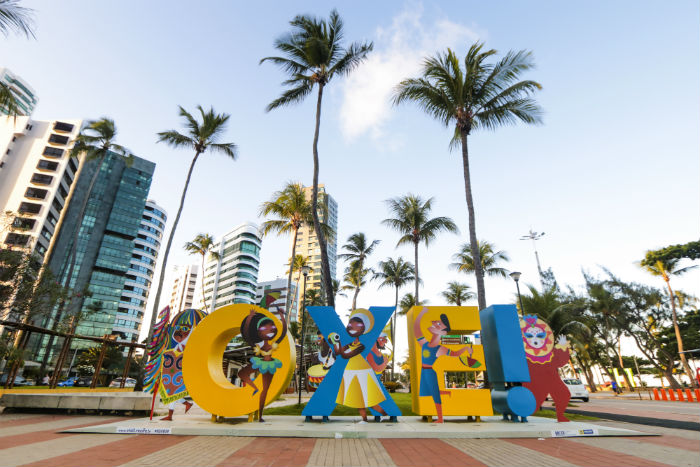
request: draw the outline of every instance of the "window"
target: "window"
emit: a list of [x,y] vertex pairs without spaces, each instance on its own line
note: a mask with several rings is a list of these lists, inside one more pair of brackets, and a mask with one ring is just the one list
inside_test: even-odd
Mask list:
[[49,223],[50,224],[55,227],[57,223],[57,220],[55,216],[54,217],[52,213],[49,213],[48,217],[47,215],[47,220]]
[[55,148],[48,146],[46,146],[42,154],[45,156],[59,158],[57,157],[62,157],[64,151],[63,149]]
[[37,168],[43,170],[55,171],[58,167],[58,163],[56,162],[44,160],[43,159],[38,162]]
[[47,190],[28,187],[25,193],[25,197],[29,198],[38,199],[45,199],[46,196],[48,192]]
[[41,235],[45,237],[48,240],[50,240],[52,235],[46,227],[44,227],[43,229],[42,227]]
[[26,245],[30,237],[27,235],[13,233],[9,233],[6,238],[5,243],[9,245],[24,246]]
[[24,218],[16,217],[13,222],[12,227],[15,229],[25,230],[29,230],[33,229],[34,225],[35,225],[36,221],[35,219],[28,219]]
[[47,249],[47,248],[40,243],[37,242],[36,249],[35,247],[35,252],[41,256],[42,256],[46,253]]
[[54,198],[52,202],[52,207],[58,212],[56,213],[60,213],[63,207],[63,204],[60,203],[57,198]]
[[22,202],[19,207],[19,212],[22,213],[37,214],[39,213],[41,209],[41,205],[39,204],[34,203]]
[[31,182],[34,183],[44,185],[49,185],[51,184],[53,180],[53,176],[42,174],[34,173],[31,179]]
[[68,194],[64,187],[61,185],[59,185],[59,190],[58,190],[62,198],[65,200],[67,199]]
[[64,145],[68,143],[69,139],[69,137],[55,134],[51,134],[49,138],[49,142],[51,143]]
[[78,166],[77,159],[73,157],[69,159],[69,166],[73,173],[76,174],[78,169]]
[[68,123],[57,121],[54,125],[53,129],[56,131],[67,132],[72,132],[74,127],[74,125]]

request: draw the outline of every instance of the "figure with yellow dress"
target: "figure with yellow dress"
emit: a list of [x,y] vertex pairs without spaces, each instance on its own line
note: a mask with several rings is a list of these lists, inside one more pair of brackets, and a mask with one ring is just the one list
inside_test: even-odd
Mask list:
[[367,408],[370,407],[385,417],[386,413],[380,405],[386,398],[372,368],[368,362],[361,354],[365,350],[365,346],[360,342],[359,337],[371,330],[374,324],[374,316],[365,310],[359,309],[351,313],[346,329],[353,342],[344,346],[340,344],[340,336],[336,333],[332,333],[329,338],[337,358],[347,359],[348,361],[343,373],[341,382],[336,400],[336,403],[358,409],[363,422],[367,422]]

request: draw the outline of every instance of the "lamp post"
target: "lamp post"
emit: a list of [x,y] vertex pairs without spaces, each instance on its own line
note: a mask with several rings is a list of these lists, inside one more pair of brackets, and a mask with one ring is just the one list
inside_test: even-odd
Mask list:
[[520,240],[532,240],[533,247],[536,259],[537,266],[541,284],[544,292],[545,286],[543,278],[543,273],[540,262],[539,257],[536,246],[536,241],[543,237],[546,234],[543,232],[534,232],[531,228],[527,235],[521,236]]
[[511,273],[510,272],[510,277],[515,281],[516,285],[517,293],[519,301],[520,307],[520,313],[521,317],[524,316],[524,310],[523,306],[522,299],[519,287],[519,281],[521,274],[520,272],[515,271]]
[[302,375],[304,370],[305,332],[305,315],[306,301],[305,297],[306,293],[306,285],[307,277],[311,269],[309,266],[302,266],[301,271],[304,277],[303,284],[303,294],[301,316],[302,323],[300,344],[301,352],[298,371],[298,405],[302,404],[301,403],[302,381]]

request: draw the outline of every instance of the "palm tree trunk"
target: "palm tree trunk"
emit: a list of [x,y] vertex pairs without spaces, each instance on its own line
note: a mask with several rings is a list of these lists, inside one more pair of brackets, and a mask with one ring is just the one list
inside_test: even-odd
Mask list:
[[391,333],[392,353],[391,380],[394,381],[395,358],[396,350],[395,337],[396,317],[398,309],[399,293],[399,289],[397,285],[395,293],[395,308],[392,317]]
[[319,167],[318,144],[320,125],[321,107],[324,83],[319,83],[319,87],[316,111],[316,115],[315,130],[313,144],[313,157],[314,165],[312,195],[312,212],[314,228],[319,243],[319,247],[321,255],[322,277],[322,282],[326,291],[325,295],[327,305],[334,308],[334,297],[326,244],[325,238],[321,229],[318,213],[318,185]]
[[[298,227],[294,227],[293,234],[293,241],[292,254],[290,262],[287,285],[287,291],[285,303],[285,308],[286,322],[289,323],[290,321],[291,308],[294,301],[290,301],[291,297],[291,287],[292,277],[293,273],[294,261],[296,254]],[[297,289],[295,289],[296,295],[298,295],[298,282],[297,284]]]
[[461,139],[465,189],[468,212],[469,235],[471,252],[474,264],[477,288],[478,304],[480,310],[486,308],[485,289],[484,284],[483,271],[476,233],[474,207],[471,187],[469,163],[467,133],[466,129],[461,129]]
[[356,286],[352,302],[352,310],[354,310],[357,308],[356,304],[357,298],[359,294],[360,288],[359,286]]
[[697,382],[689,365],[685,356],[682,338],[678,324],[676,307],[675,304],[675,297],[672,289],[670,285],[670,278],[666,276],[663,278],[666,282],[671,303],[672,318],[677,344],[679,356],[684,369],[684,371],[690,380],[690,384],[694,387],[697,387]]
[[201,266],[201,270],[200,274],[201,278],[201,282],[202,298],[206,314],[207,313],[209,312],[207,302],[205,297],[204,288],[205,284],[204,283],[204,275],[205,257],[205,253],[204,251],[202,255]]
[[418,242],[414,242],[414,250],[415,272],[415,305],[417,306],[419,303],[419,283],[420,279],[419,279],[418,256]]
[[[183,189],[179,206],[168,240],[164,254],[160,272],[159,281],[154,300],[148,335],[146,341],[148,344],[152,340],[153,328],[158,315],[157,310],[163,286],[167,262],[174,235],[181,216],[186,195],[196,161],[202,152],[197,151],[191,163],[187,176],[185,185]],[[147,358],[142,358],[140,366],[142,367],[145,365]]]

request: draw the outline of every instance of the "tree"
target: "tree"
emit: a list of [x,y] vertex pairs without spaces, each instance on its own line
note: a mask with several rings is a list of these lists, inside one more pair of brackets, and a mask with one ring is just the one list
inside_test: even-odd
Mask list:
[[346,273],[346,282],[356,284],[352,305],[352,309],[355,309],[357,296],[359,294],[360,286],[364,284],[364,278],[370,270],[364,268],[365,259],[371,254],[380,242],[379,240],[368,241],[364,233],[360,232],[351,235],[348,239],[346,244],[341,247],[345,252],[338,255],[338,257],[350,262],[350,266]]
[[[294,258],[294,267],[290,268],[288,272],[287,290],[291,291],[292,274],[294,270],[300,271],[305,264],[297,265],[297,261],[305,256],[296,254],[297,238],[298,230],[305,224],[313,224],[313,218],[311,210],[311,205],[306,198],[303,185],[297,182],[288,182],[283,189],[274,193],[271,200],[263,203],[260,208],[260,216],[273,217],[265,221],[260,228],[263,236],[274,232],[280,235],[292,233],[292,258]],[[288,292],[285,304],[286,315],[288,323],[291,310],[291,293]]]
[[412,307],[417,306],[426,305],[428,302],[428,300],[416,301],[415,297],[412,293],[408,293],[404,295],[399,303],[399,308],[400,310],[398,314],[401,316],[406,316]]
[[468,138],[474,129],[487,129],[494,130],[501,126],[519,121],[531,124],[541,123],[541,109],[530,96],[542,87],[537,82],[529,80],[518,81],[521,74],[533,67],[532,54],[526,51],[509,52],[495,64],[487,63],[487,59],[498,52],[492,49],[484,51],[482,43],[475,43],[469,48],[462,68],[459,59],[451,49],[425,59],[420,77],[403,80],[397,87],[393,101],[395,105],[407,102],[414,102],[426,113],[448,127],[453,124],[455,128],[451,146],[461,145],[466,198],[469,222],[469,242],[475,267],[479,308],[486,308],[485,290],[477,239],[468,152]]
[[647,251],[644,259],[641,263],[642,266],[652,266],[659,260],[663,262],[674,259],[678,260],[684,258],[694,260],[700,259],[700,240],[696,241],[692,241],[685,244],[677,244],[666,247],[659,250]]
[[[373,48],[373,43],[352,43],[346,48],[342,46],[343,32],[343,23],[337,11],[332,10],[328,21],[304,15],[296,16],[290,23],[293,31],[276,40],[274,46],[283,56],[264,57],[259,63],[269,61],[278,66],[290,77],[282,83],[289,88],[280,97],[272,101],[267,107],[267,111],[301,102],[313,91],[314,86],[318,86],[313,144],[312,148],[313,158],[312,210],[314,229],[319,242],[324,289],[332,291],[332,284],[325,237],[319,220],[318,205],[318,191],[319,163],[318,146],[323,90],[334,77],[346,75],[356,68]],[[328,305],[334,307],[334,297],[332,293],[327,294]]]
[[[380,280],[379,289],[386,287],[393,287],[395,290],[395,307],[391,323],[391,336],[392,346],[396,345],[395,340],[396,318],[399,306],[399,289],[410,282],[414,280],[414,266],[409,262],[404,261],[401,256],[396,260],[389,258],[379,263],[378,270],[374,272],[373,279]],[[391,376],[393,382],[394,379],[395,352],[392,355]]]
[[204,275],[205,258],[208,256],[216,260],[220,259],[220,254],[213,249],[215,243],[213,238],[210,234],[200,233],[190,242],[185,242],[184,249],[191,255],[197,254],[201,256],[201,285],[202,297],[205,310],[208,314],[209,311],[204,290]]
[[227,122],[230,116],[226,114],[216,114],[212,106],[207,112],[201,106],[197,106],[202,121],[199,121],[179,105],[179,114],[186,128],[185,135],[175,130],[171,130],[158,133],[158,142],[163,142],[176,149],[190,149],[194,151],[194,156],[190,164],[177,213],[168,238],[153,306],[147,342],[151,341],[154,325],[158,315],[157,310],[162,290],[167,262],[174,235],[180,219],[189,185],[195,164],[200,156],[208,151],[222,154],[233,160],[237,158],[236,147],[235,143],[219,143],[220,139],[226,130]]
[[458,233],[458,229],[454,222],[448,217],[440,217],[430,218],[434,197],[424,200],[419,196],[410,194],[387,200],[389,211],[395,216],[384,220],[381,222],[402,235],[396,246],[413,243],[414,252],[415,297],[418,302],[419,288],[418,246],[422,241],[426,247],[436,238],[438,233],[445,231],[454,233]]
[[34,10],[30,8],[22,7],[19,0],[0,0],[0,31],[6,38],[12,32],[25,35],[27,38],[34,37]]
[[351,308],[351,310],[355,310],[357,305],[356,304],[358,295],[361,288],[365,286],[367,277],[374,272],[369,268],[361,269],[358,262],[345,269],[343,280],[345,281],[345,285],[340,286],[342,290],[354,291]]
[[[479,256],[481,263],[481,269],[484,274],[493,277],[507,277],[509,271],[499,266],[500,261],[508,262],[509,258],[505,251],[494,251],[495,246],[487,241],[483,240],[478,243]],[[456,262],[450,264],[451,268],[467,274],[474,274],[476,271],[476,267],[472,253],[472,249],[470,244],[464,244],[460,247],[460,251],[452,257]]]
[[464,284],[454,281],[448,283],[448,289],[440,294],[446,299],[447,303],[453,304],[457,306],[462,306],[462,303],[474,297],[474,293],[469,290],[471,288],[466,284]]
[[678,264],[680,260],[671,258],[672,259],[658,260],[652,264],[646,264],[641,266],[654,276],[660,276],[666,284],[669,299],[671,305],[672,321],[676,339],[678,353],[685,372],[694,387],[697,387],[697,382],[693,373],[688,363],[684,350],[682,335],[678,323],[678,318],[675,301],[676,297],[670,283],[671,276],[679,276],[698,266],[679,267]]

